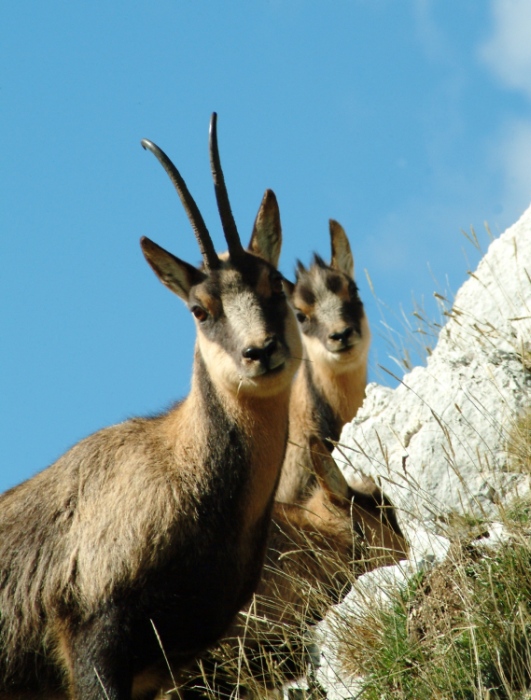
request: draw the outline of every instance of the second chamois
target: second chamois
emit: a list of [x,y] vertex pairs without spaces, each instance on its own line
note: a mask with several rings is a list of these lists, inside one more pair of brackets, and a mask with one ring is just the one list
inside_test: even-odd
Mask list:
[[303,363],[294,381],[290,405],[290,423],[289,440],[276,499],[288,503],[300,503],[307,499],[316,481],[309,446],[310,436],[315,435],[331,448],[339,439],[342,427],[353,418],[364,401],[367,378],[367,365],[370,342],[370,329],[354,277],[354,263],[348,239],[341,225],[330,219],[331,259],[329,265],[317,254],[308,269],[298,261],[295,285],[290,285],[291,299],[302,334],[304,350]]

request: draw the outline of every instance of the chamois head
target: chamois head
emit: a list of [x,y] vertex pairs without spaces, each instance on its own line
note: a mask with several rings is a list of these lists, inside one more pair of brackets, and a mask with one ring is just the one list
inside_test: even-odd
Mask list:
[[330,219],[331,263],[327,264],[316,253],[312,264],[308,270],[299,260],[296,271],[296,282],[292,289],[292,301],[309,356],[309,360],[318,360],[334,367],[335,371],[348,371],[366,361],[370,340],[370,332],[362,301],[359,296],[357,286],[353,278],[354,268],[353,258],[347,237],[341,225]]
[[210,124],[210,160],[219,212],[228,252],[218,257],[203,219],[179,172],[167,156],[152,142],[143,139],[142,146],[153,153],[167,172],[179,195],[198,241],[203,259],[200,269],[184,262],[145,237],[141,239],[143,253],[157,276],[169,289],[182,298],[194,316],[198,334],[197,349],[214,384],[233,394],[266,397],[288,389],[301,356],[301,344],[296,322],[285,297],[282,276],[276,269],[281,247],[281,227],[277,201],[272,190],[266,191],[258,212],[248,249],[242,247],[230,206],[218,152],[215,112]]

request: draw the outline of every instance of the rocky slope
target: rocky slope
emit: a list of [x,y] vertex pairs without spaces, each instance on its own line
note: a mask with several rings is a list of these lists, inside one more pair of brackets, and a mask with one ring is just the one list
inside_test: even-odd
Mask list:
[[[362,608],[368,596],[385,595],[385,591],[426,563],[444,557],[448,543],[441,534],[440,524],[450,512],[472,514],[495,521],[498,506],[529,490],[528,477],[512,472],[507,453],[507,440],[516,417],[530,402],[531,368],[531,207],[516,223],[493,242],[476,270],[458,292],[447,323],[441,331],[438,342],[425,367],[417,367],[403,378],[401,385],[393,390],[374,384],[368,385],[366,401],[353,422],[345,427],[334,455],[345,474],[361,472],[376,477],[399,510],[399,519],[412,544],[411,559],[400,566],[374,572],[361,578],[343,605]],[[331,620],[322,627],[325,639],[319,676],[331,699],[355,697],[355,685],[341,679],[341,671],[335,665]]]
[[526,367],[531,356],[531,207],[519,221],[493,242],[476,270],[458,292],[448,322],[441,332],[437,345],[425,367],[418,367],[404,377],[401,385],[395,391],[370,383],[363,407],[351,424],[345,427],[335,457],[346,472],[359,470],[380,478],[387,493],[406,512],[431,520],[450,510],[492,513],[494,505],[514,490],[519,480],[510,470],[506,453],[507,436],[516,416],[529,401],[531,376]]

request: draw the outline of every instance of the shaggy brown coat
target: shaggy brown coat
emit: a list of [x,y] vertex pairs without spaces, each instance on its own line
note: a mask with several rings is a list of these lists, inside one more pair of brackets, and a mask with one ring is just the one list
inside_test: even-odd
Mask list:
[[[219,205],[230,253],[222,261],[215,254],[207,231],[198,235],[205,263],[201,270],[183,262],[147,239],[142,240],[143,253],[161,281],[186,302],[196,320],[197,334],[191,392],[186,399],[159,417],[133,419],[98,432],[74,446],[52,466],[0,497],[0,699],[73,698],[80,700],[127,700],[159,686],[155,674],[163,649],[178,668],[221,636],[238,610],[248,601],[258,583],[264,557],[274,494],[285,450],[291,381],[301,354],[300,335],[282,289],[282,280],[276,269],[282,239],[276,197],[269,191],[262,202],[250,245],[253,254],[242,250],[227,202]],[[180,177],[169,160],[153,143],[144,142],[170,173],[174,184]],[[221,187],[216,143],[211,148],[216,189]]]
[[[331,605],[339,602],[349,589],[354,577],[378,566],[394,563],[407,555],[407,546],[397,522],[393,507],[371,479],[363,479],[350,487],[321,441],[311,439],[313,463],[318,483],[305,505],[275,503],[271,530],[262,578],[252,603],[241,612],[218,646],[178,676],[178,690],[176,694],[181,700],[198,700],[205,697],[234,697],[235,686],[240,684],[238,697],[251,697],[263,700],[268,694],[268,689],[281,688],[284,684],[305,674],[308,662],[308,626],[322,619]],[[168,678],[166,691],[172,686]]]

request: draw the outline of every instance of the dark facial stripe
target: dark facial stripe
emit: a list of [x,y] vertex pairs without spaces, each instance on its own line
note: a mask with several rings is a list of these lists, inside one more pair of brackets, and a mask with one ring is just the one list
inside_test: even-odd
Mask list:
[[361,336],[361,322],[364,316],[364,308],[362,303],[358,298],[355,301],[343,302],[341,316],[345,323],[352,326],[357,334]]
[[340,290],[341,290],[343,286],[343,282],[339,275],[331,273],[327,273],[325,277],[325,283],[326,287],[330,292],[334,294],[338,294]]
[[303,283],[297,283],[296,293],[307,306],[313,306],[316,301],[316,297],[310,286]]

